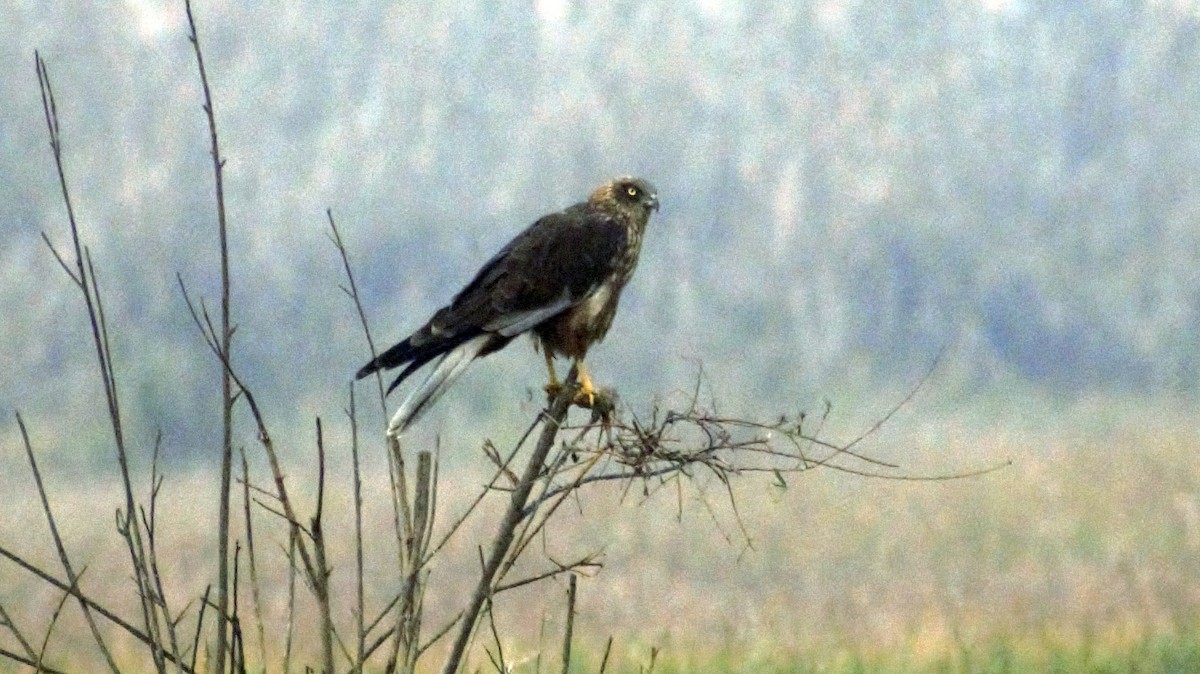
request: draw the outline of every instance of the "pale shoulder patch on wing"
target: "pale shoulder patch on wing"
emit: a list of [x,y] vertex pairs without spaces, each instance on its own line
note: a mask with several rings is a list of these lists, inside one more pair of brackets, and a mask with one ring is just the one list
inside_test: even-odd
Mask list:
[[586,299],[580,303],[582,311],[589,321],[595,320],[605,309],[612,299],[613,289],[611,285],[607,284],[602,284],[598,289],[588,295]]
[[536,308],[519,311],[508,312],[498,316],[482,326],[485,331],[497,333],[505,337],[512,337],[532,329],[544,321],[554,316],[570,307],[572,303],[569,290],[565,288],[559,297],[553,302]]

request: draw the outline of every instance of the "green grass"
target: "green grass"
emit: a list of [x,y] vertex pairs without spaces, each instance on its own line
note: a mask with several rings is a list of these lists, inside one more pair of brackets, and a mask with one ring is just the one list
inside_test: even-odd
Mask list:
[[[1051,645],[1041,639],[963,647],[939,654],[919,654],[911,650],[869,654],[845,651],[789,653],[770,652],[769,644],[757,649],[724,649],[711,653],[674,653],[668,649],[660,650],[651,667],[651,648],[629,649],[619,660],[612,658],[606,671],[615,674],[722,674],[730,673],[785,674],[1193,674],[1200,672],[1200,630],[1200,626],[1184,634],[1151,636],[1122,645],[1100,644],[1087,642],[1070,645]],[[570,671],[580,674],[599,672],[600,654],[590,653],[583,658],[576,658]],[[542,671],[558,671],[556,667],[546,668],[543,663]]]

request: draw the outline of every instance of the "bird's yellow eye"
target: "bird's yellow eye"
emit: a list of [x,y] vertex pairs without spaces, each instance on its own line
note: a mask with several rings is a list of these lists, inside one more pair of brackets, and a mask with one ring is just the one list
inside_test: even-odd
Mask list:
[[636,198],[638,196],[639,192],[638,188],[634,185],[630,185],[626,187],[626,192],[628,196]]

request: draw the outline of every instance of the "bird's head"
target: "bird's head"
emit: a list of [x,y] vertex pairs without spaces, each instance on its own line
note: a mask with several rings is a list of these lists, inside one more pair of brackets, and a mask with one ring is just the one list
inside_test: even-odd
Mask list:
[[604,184],[595,191],[588,200],[595,204],[605,204],[630,214],[641,220],[643,224],[652,210],[657,211],[659,207],[659,202],[656,188],[646,180],[632,177],[621,177]]

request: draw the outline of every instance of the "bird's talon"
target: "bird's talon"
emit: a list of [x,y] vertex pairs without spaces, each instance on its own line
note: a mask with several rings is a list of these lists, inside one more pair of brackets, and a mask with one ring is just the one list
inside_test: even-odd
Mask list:
[[584,391],[580,390],[576,395],[572,403],[578,406],[591,409],[595,406],[596,398],[594,391]]

